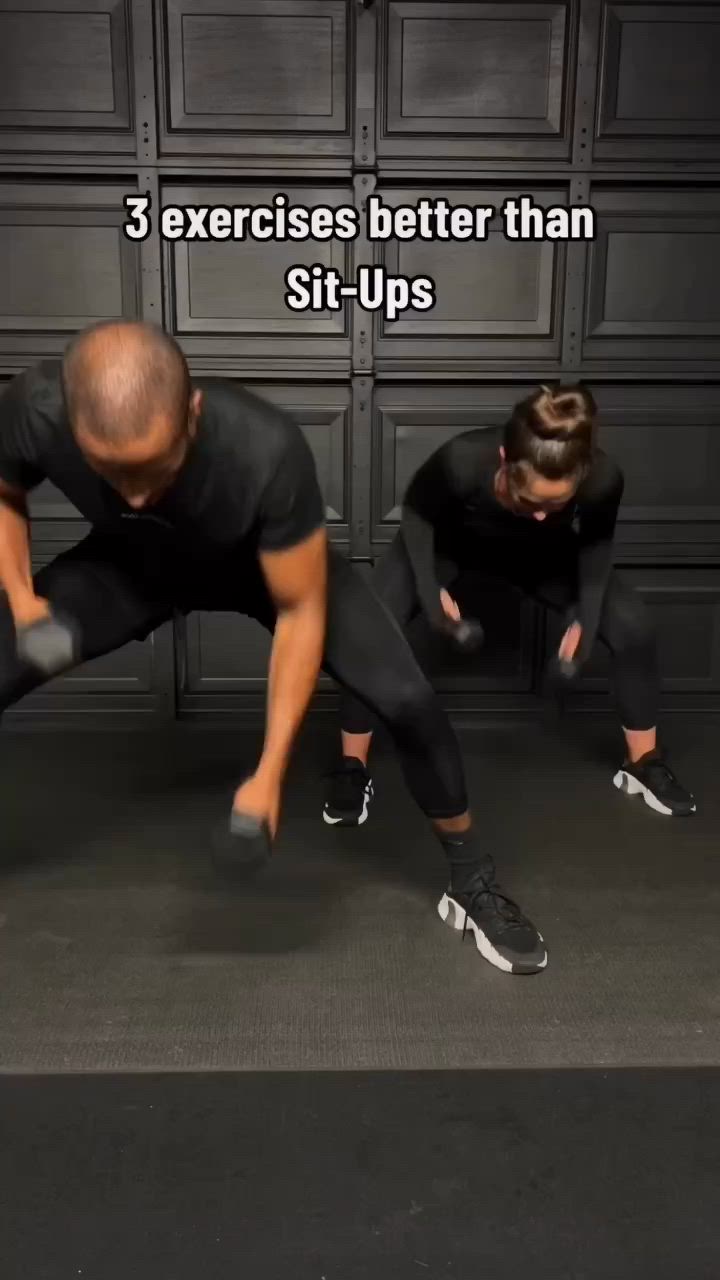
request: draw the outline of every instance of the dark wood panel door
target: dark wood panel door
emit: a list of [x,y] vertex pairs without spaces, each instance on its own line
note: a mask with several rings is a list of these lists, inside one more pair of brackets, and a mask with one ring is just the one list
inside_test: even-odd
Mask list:
[[[350,313],[346,303],[342,310],[292,311],[286,304],[286,273],[294,266],[335,268],[344,278],[352,274],[353,242],[231,239],[217,241],[192,239],[165,244],[167,322],[189,356],[205,368],[267,370],[268,374],[291,370],[341,375],[350,371]],[[278,187],[239,181],[232,184],[168,184],[161,187],[164,206],[271,206]],[[292,188],[292,203],[307,206],[335,207],[352,202],[352,189],[317,185]]]
[[518,369],[536,364],[545,371],[558,365],[560,356],[566,244],[554,241],[509,241],[505,234],[500,213],[506,199],[529,195],[542,208],[567,204],[569,192],[563,186],[540,188],[530,182],[522,187],[478,186],[380,188],[378,194],[388,207],[413,206],[420,200],[441,197],[458,206],[493,206],[497,213],[488,223],[486,240],[393,240],[376,244],[376,256],[392,275],[428,277],[435,282],[435,305],[427,311],[406,311],[395,321],[377,318],[375,347],[378,372],[422,366],[425,373],[432,369],[441,377],[443,368],[478,370],[484,365],[512,364]]
[[583,359],[617,367],[629,361],[661,365],[670,360],[677,369],[687,370],[706,361],[717,360],[720,349],[720,237],[720,185],[625,187],[596,184],[591,194],[598,219],[598,239],[589,248]]
[[602,9],[599,97],[594,156],[599,161],[714,161],[720,160],[720,95],[718,91],[718,69],[720,65],[720,3],[604,3]]
[[632,386],[602,383],[595,388],[600,411],[599,442],[621,465],[626,479],[617,537],[619,559],[699,562],[720,558],[720,505],[716,481],[720,475],[720,385],[686,384]]
[[572,2],[496,3],[390,0],[382,8],[378,157],[381,166],[433,157],[442,161],[462,161],[474,165],[500,160],[569,161],[571,148],[578,5]]
[[25,164],[32,155],[35,162],[69,153],[80,159],[87,156],[135,157],[135,142],[132,94],[132,47],[130,41],[130,0],[0,0],[0,154]]
[[139,316],[141,289],[139,249],[121,231],[126,219],[122,198],[132,192],[133,184],[96,178],[0,180],[0,362],[21,367],[43,356],[60,354],[72,333],[94,322]]
[[323,157],[327,164],[349,163],[352,152],[351,124],[352,78],[349,43],[354,16],[352,0],[212,0],[160,0],[157,11],[164,38],[161,46],[163,87],[160,144],[161,155],[202,161],[251,160],[261,168],[294,164],[297,160]]

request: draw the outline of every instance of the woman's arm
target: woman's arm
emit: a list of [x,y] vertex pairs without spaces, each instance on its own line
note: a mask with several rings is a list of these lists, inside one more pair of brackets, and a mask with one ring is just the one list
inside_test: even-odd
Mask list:
[[579,560],[578,621],[583,629],[578,654],[579,662],[587,660],[597,636],[607,585],[614,561],[615,533],[618,513],[624,490],[624,478],[618,466],[608,458],[603,457],[601,471],[590,483],[587,494],[582,495],[579,505]]
[[407,550],[422,611],[434,628],[441,629],[447,624],[441,601],[441,584],[437,581],[435,560],[437,532],[451,519],[453,503],[462,500],[463,488],[457,466],[455,441],[451,441],[434,453],[416,472],[408,487],[403,504],[401,534]]
[[432,626],[437,629],[441,628],[445,617],[441,602],[441,587],[437,580],[435,569],[435,528],[431,522],[411,507],[406,505],[403,510],[401,533],[408,555],[414,577],[417,594],[422,611]]

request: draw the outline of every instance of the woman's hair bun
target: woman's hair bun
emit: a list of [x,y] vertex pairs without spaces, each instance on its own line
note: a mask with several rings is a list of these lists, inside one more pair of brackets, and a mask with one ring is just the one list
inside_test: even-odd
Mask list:
[[504,431],[504,445],[507,464],[516,467],[528,467],[549,479],[560,479],[568,476],[579,477],[586,473],[592,462],[597,408],[591,392],[582,383],[557,385],[543,385],[535,392],[515,405]]
[[543,385],[533,401],[532,429],[542,440],[567,441],[586,433],[596,413],[596,405],[590,392],[580,384],[572,386],[560,385],[553,387]]

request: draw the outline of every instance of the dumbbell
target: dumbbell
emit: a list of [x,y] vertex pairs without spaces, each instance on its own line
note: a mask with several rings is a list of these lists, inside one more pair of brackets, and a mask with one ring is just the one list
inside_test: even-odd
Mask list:
[[459,650],[465,653],[477,652],[483,645],[485,637],[484,629],[480,621],[469,619],[454,620],[446,617],[443,627],[443,632]]
[[242,813],[232,809],[228,824],[216,834],[213,844],[213,860],[216,870],[224,876],[244,877],[252,875],[259,871],[269,862],[272,851],[272,839],[266,822],[251,815]]
[[556,653],[547,664],[546,673],[548,682],[557,694],[561,696],[570,692],[579,674],[579,666],[577,662],[571,659],[565,659]]
[[18,657],[49,678],[75,665],[78,660],[80,647],[78,630],[74,621],[64,614],[56,612],[52,613],[26,626],[21,626],[17,629],[16,642]]

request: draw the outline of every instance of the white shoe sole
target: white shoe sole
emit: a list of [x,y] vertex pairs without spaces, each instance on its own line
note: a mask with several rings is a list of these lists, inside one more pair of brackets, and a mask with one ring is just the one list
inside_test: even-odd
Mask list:
[[[676,816],[672,809],[662,804],[652,792],[633,775],[621,768],[613,778],[613,783],[616,788],[628,796],[642,795],[645,802],[650,808],[664,816]],[[695,812],[697,807],[693,804],[691,812]]]
[[[438,912],[441,919],[456,931],[462,931],[467,923],[468,930],[474,933],[477,947],[482,956],[490,963],[502,971],[515,974],[531,974],[543,970],[547,965],[547,952],[541,962],[524,968],[521,963],[515,965],[495,949],[485,934],[467,914],[457,901],[445,893],[438,905]],[[541,943],[545,944],[542,936],[538,935]]]
[[357,825],[361,825],[365,823],[368,817],[369,809],[369,800],[373,793],[372,784],[371,782],[366,785],[362,810],[357,820],[349,821],[341,817],[333,817],[327,811],[327,805],[323,811],[323,819],[326,824],[331,825],[343,824],[347,826]]

